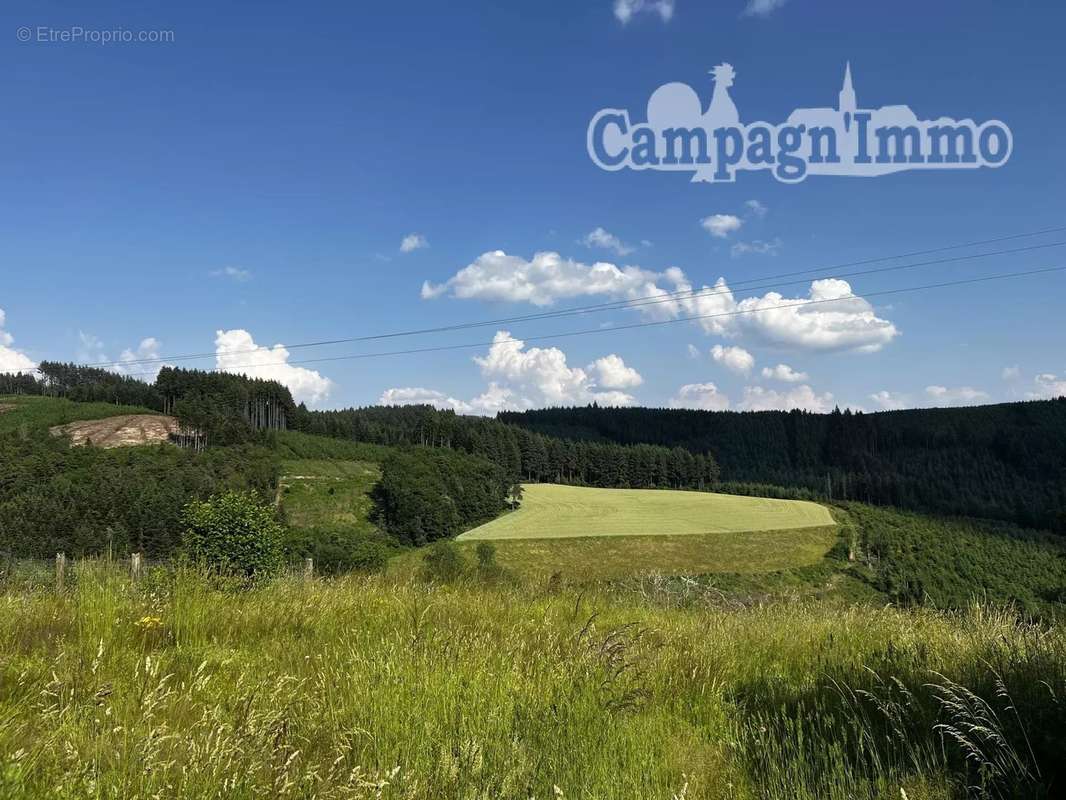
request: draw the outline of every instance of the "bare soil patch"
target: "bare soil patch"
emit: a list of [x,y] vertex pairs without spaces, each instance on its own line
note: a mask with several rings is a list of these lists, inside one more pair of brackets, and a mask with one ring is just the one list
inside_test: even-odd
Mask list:
[[16,406],[12,404],[4,404],[0,403],[0,414],[13,410]]
[[72,445],[78,446],[87,444],[107,448],[151,444],[168,441],[171,434],[178,433],[180,426],[177,420],[172,416],[143,414],[145,415],[121,415],[98,420],[80,421],[50,428],[52,435],[65,435],[70,437]]

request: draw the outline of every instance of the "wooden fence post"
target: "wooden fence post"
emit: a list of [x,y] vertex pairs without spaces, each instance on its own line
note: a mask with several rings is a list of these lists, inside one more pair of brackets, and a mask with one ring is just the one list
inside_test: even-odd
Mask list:
[[56,587],[58,592],[62,592],[64,588],[66,565],[66,558],[65,553],[61,552],[56,554],[55,564],[56,562]]
[[134,582],[138,581],[141,576],[143,566],[142,553],[131,553],[131,577]]
[[313,580],[314,572],[314,565],[313,558],[309,557],[305,559],[304,568],[304,579],[308,581]]

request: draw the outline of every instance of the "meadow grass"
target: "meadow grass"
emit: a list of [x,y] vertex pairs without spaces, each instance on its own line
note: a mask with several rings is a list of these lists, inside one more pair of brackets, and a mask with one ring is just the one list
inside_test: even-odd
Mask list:
[[550,484],[527,484],[520,508],[461,535],[459,541],[650,535],[667,536],[778,530],[831,526],[835,523],[827,508],[811,502],[750,497],[690,491],[627,489],[607,489]]
[[323,459],[291,459],[282,462],[278,490],[288,523],[296,527],[315,528],[322,526],[339,525],[360,532],[373,532],[377,529],[369,519],[372,505],[370,492],[380,477],[380,470],[376,463],[361,461],[343,461]]
[[23,798],[619,798],[901,798],[963,797],[969,785],[1000,796],[1048,796],[1047,786],[1062,774],[1059,759],[1066,687],[1066,640],[1059,629],[1030,626],[1004,611],[977,606],[960,615],[880,608],[791,603],[725,610],[706,595],[678,603],[672,594],[534,585],[431,584],[377,577],[302,582],[286,578],[241,592],[191,573],[154,571],[138,585],[107,565],[82,562],[68,592],[26,588],[0,593],[0,797]]
[[137,406],[119,405],[101,402],[85,403],[71,401],[64,398],[19,395],[21,396],[0,396],[0,405],[15,407],[0,414],[0,434],[12,431],[42,429],[77,421],[101,419],[114,416],[129,414],[157,414],[153,410]]
[[[671,575],[701,575],[713,573],[758,574],[815,564],[822,560],[838,538],[838,530],[832,527],[785,530],[677,535],[648,535],[519,539],[491,539],[499,565],[510,572],[525,578],[545,577],[557,573],[568,579],[581,581],[611,579],[649,572]],[[424,550],[412,550],[397,556],[391,568],[398,572],[409,572],[420,563]],[[479,540],[460,536],[456,544],[467,559],[473,561]]]

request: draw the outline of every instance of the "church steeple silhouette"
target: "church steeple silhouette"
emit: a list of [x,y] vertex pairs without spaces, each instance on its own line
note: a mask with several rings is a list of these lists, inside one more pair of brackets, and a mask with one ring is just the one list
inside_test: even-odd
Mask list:
[[838,109],[843,115],[844,119],[845,130],[850,130],[850,125],[853,113],[857,110],[856,94],[853,88],[850,67],[850,60],[846,64],[846,69],[842,88],[839,94]]

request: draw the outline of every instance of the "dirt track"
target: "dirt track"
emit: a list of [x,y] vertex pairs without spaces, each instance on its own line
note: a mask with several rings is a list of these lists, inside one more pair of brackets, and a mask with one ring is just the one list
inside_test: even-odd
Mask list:
[[169,416],[144,414],[146,415],[122,415],[99,420],[81,421],[51,428],[52,435],[68,435],[75,446],[88,444],[108,448],[167,442],[171,433],[178,433],[179,425],[176,419]]

